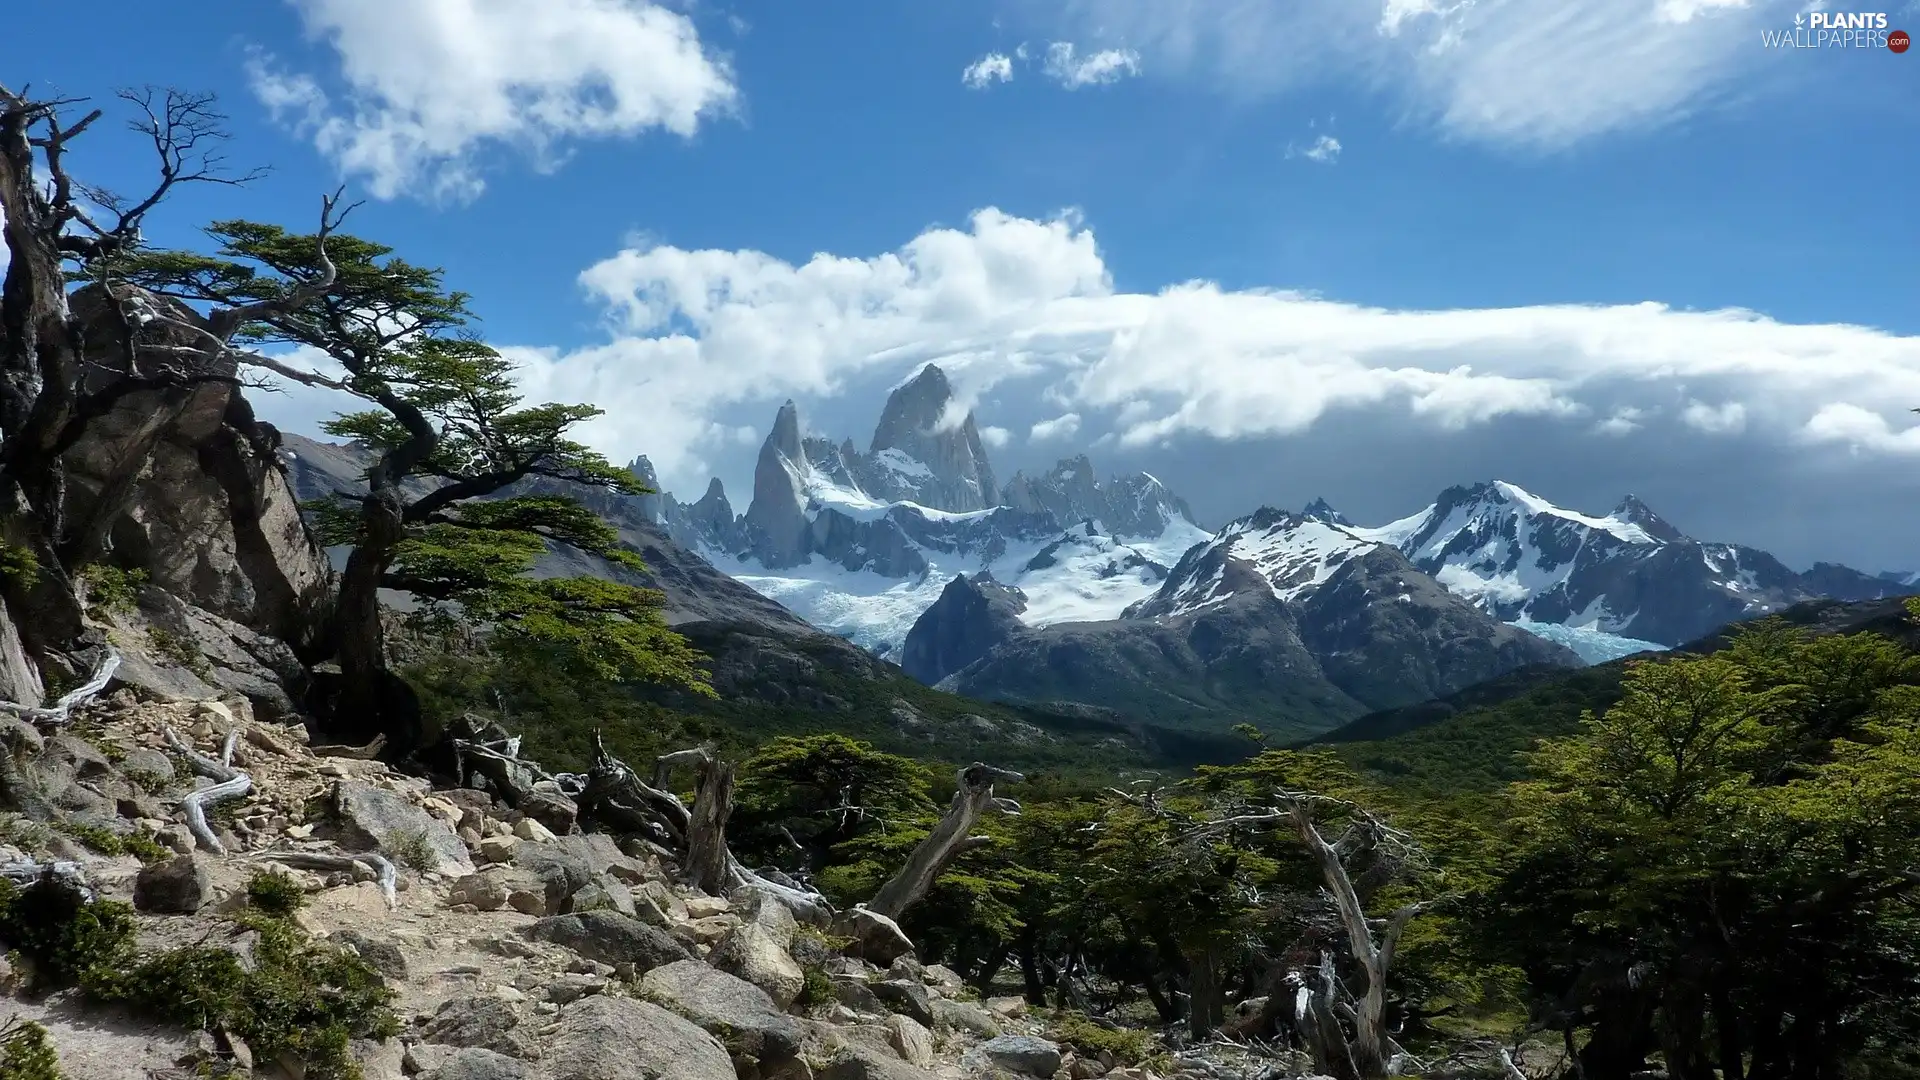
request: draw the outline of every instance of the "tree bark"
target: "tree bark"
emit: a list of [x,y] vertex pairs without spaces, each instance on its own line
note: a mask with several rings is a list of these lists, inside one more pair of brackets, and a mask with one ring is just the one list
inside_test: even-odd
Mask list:
[[725,828],[732,809],[734,767],[729,763],[708,759],[699,764],[698,784],[687,835],[688,856],[684,869],[689,882],[710,895],[722,895],[735,883],[730,880],[732,857],[725,837]]
[[970,831],[981,815],[990,809],[1017,814],[1019,806],[1010,800],[994,798],[993,785],[997,779],[1017,783],[1025,778],[1019,774],[976,763],[958,772],[959,787],[948,809],[932,831],[913,851],[905,864],[876,894],[866,906],[869,910],[896,920],[909,908],[920,901],[952,860],[971,843]]
[[1218,949],[1209,944],[1193,948],[1188,954],[1190,1009],[1188,1019],[1190,1036],[1197,1042],[1209,1038],[1220,1026],[1225,1016]]

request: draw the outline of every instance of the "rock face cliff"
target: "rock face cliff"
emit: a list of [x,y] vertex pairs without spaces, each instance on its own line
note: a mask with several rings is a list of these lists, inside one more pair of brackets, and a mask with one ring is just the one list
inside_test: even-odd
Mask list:
[[994,646],[1020,632],[1019,616],[1027,607],[1026,597],[1017,589],[997,583],[987,574],[972,576],[958,575],[949,583],[933,606],[916,622],[906,639],[899,664],[907,674],[931,686],[988,654]]
[[862,476],[855,476],[869,492],[886,501],[908,501],[950,512],[980,511],[996,504],[997,489],[972,411],[960,409],[944,371],[931,363],[890,394],[874,433]]
[[[329,564],[302,521],[291,487],[275,456],[280,433],[256,419],[228,364],[196,384],[122,392],[63,454],[67,486],[65,543],[74,551],[83,584],[113,573],[145,577],[145,587],[120,592],[110,603],[92,597],[93,625],[77,654],[39,657],[68,683],[83,679],[110,645],[124,658],[112,685],[134,688],[161,700],[195,700],[227,694],[243,696],[265,717],[297,716],[309,662],[324,659],[334,579]],[[122,388],[131,375],[117,327],[119,316],[98,286],[76,291],[70,303],[90,365],[86,393]],[[11,627],[0,626],[0,694],[14,702],[38,702],[42,691]],[[183,304],[120,285],[119,302],[133,309],[163,310],[177,322],[197,323],[201,317]],[[157,333],[139,338],[139,350],[165,349],[182,343]],[[169,354],[142,352],[134,356],[143,371],[171,362]]]

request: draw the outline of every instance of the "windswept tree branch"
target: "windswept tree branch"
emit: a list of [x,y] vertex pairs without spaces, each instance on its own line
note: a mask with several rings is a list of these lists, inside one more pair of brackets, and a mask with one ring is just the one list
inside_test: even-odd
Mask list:
[[[301,309],[327,295],[338,280],[338,269],[326,251],[327,239],[361,203],[357,202],[341,206],[343,187],[328,195],[323,194],[319,228],[315,236],[315,261],[320,271],[313,277],[292,287],[282,296],[213,311],[209,316],[213,335],[224,342],[249,323]],[[347,389],[343,384],[328,381],[312,382],[287,370],[262,363],[278,374],[312,385],[324,385],[334,389]]]

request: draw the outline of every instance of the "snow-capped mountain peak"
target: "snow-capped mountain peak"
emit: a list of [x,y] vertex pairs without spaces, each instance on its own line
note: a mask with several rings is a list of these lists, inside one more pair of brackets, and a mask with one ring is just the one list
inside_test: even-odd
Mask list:
[[1166,584],[1152,597],[1127,610],[1127,618],[1157,618],[1184,615],[1230,599],[1249,588],[1262,589],[1281,601],[1299,602],[1329,580],[1348,561],[1381,545],[1376,541],[1359,535],[1347,527],[1265,506],[1253,514],[1230,523],[1203,545],[1190,550],[1176,565]]

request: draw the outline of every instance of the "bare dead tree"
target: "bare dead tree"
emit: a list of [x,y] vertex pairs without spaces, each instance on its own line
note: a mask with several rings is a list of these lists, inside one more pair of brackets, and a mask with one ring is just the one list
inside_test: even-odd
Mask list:
[[995,797],[992,786],[997,782],[1018,783],[1025,779],[1021,774],[976,762],[958,772],[959,786],[951,804],[929,835],[917,845],[902,868],[878,890],[873,899],[865,905],[867,910],[896,920],[912,905],[919,902],[954,858],[971,848],[991,841],[970,834],[980,817],[989,810],[1018,815],[1021,806],[1012,799]]
[[[1213,832],[1254,827],[1285,827],[1296,833],[1319,871],[1323,887],[1338,914],[1351,960],[1359,971],[1364,985],[1350,994],[1332,974],[1331,958],[1323,956],[1317,979],[1304,976],[1293,985],[1306,994],[1300,1005],[1321,1069],[1340,1079],[1369,1080],[1390,1075],[1393,1059],[1400,1051],[1387,1032],[1387,981],[1399,942],[1409,922],[1443,901],[1431,900],[1405,904],[1383,919],[1370,918],[1351,866],[1356,856],[1390,848],[1396,864],[1418,863],[1420,855],[1410,838],[1365,809],[1344,801],[1307,792],[1276,790],[1270,806],[1212,821],[1202,831]],[[1347,829],[1330,841],[1315,813],[1330,806],[1346,816]],[[1330,1016],[1346,1020],[1353,1030],[1349,1039],[1341,1026],[1325,1023]]]

